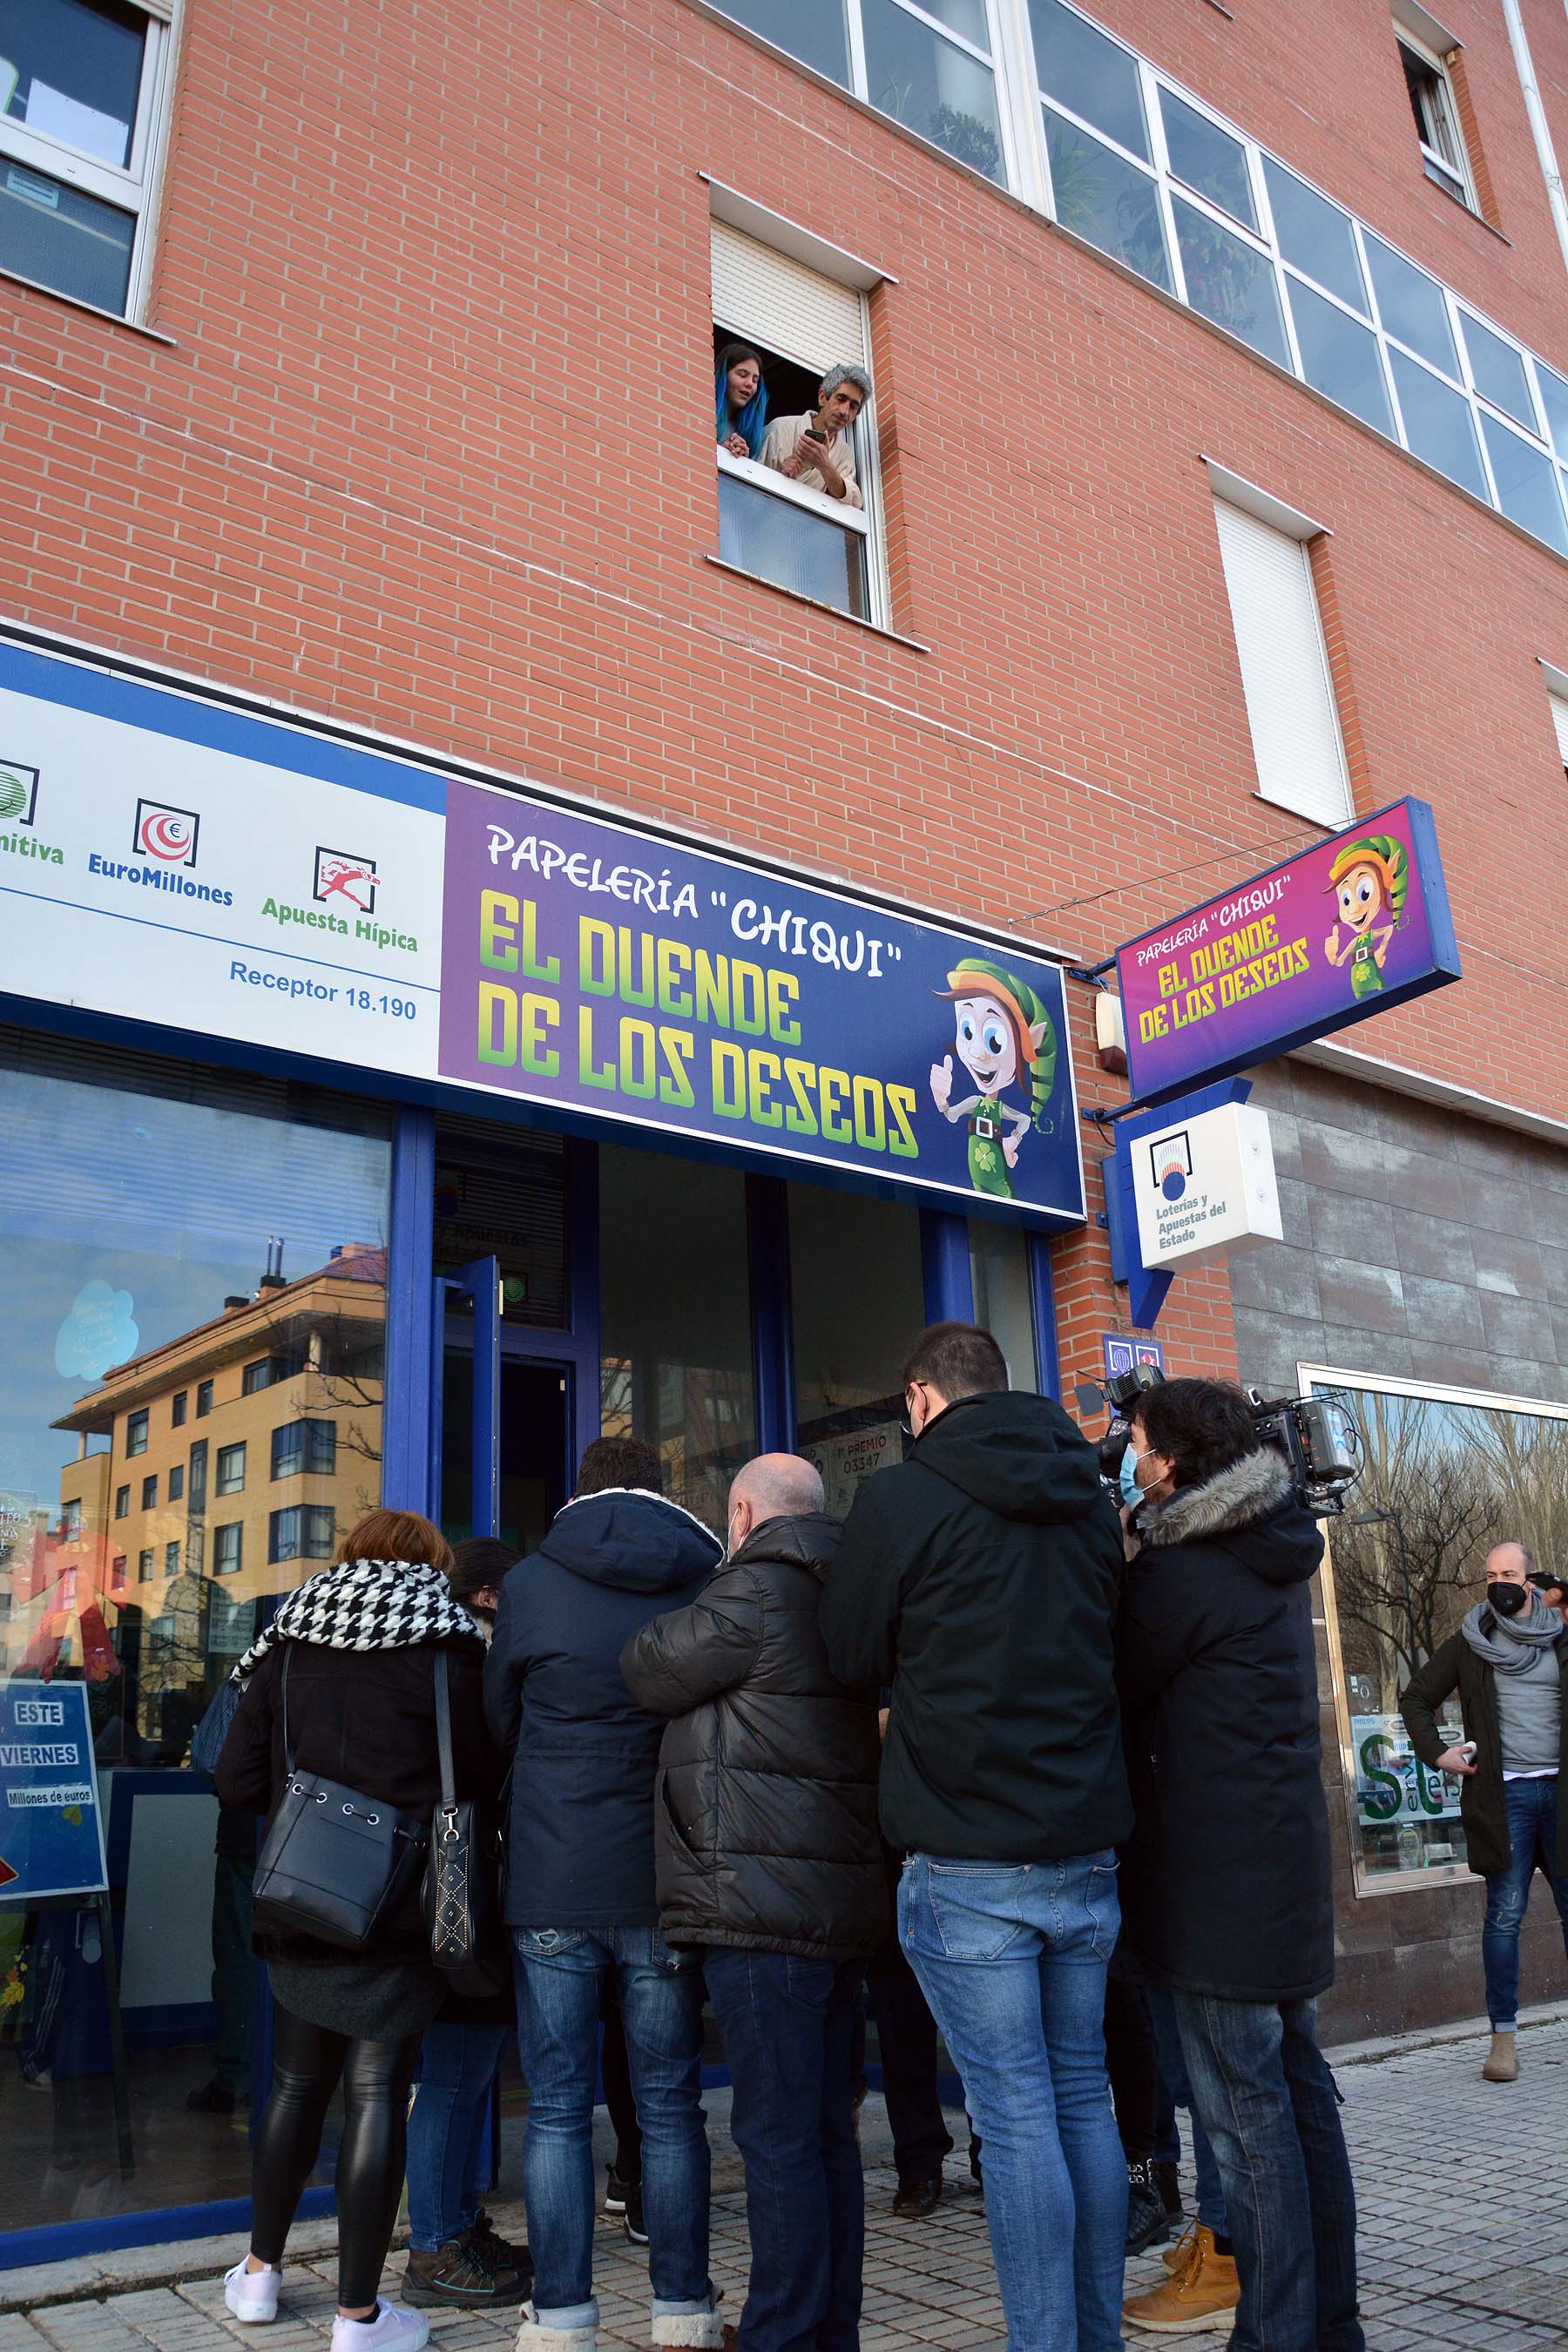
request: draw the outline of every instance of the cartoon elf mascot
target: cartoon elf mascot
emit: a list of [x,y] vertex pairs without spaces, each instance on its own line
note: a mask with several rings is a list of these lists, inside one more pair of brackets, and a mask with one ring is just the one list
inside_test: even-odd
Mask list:
[[[1375,994],[1384,988],[1383,970],[1390,942],[1405,911],[1409,882],[1408,856],[1404,845],[1391,836],[1372,836],[1354,841],[1338,853],[1331,866],[1328,888],[1338,896],[1339,916],[1325,941],[1325,953],[1336,968],[1350,961],[1352,992],[1357,1001]],[[1349,933],[1342,944],[1341,925]],[[1379,928],[1379,918],[1385,915],[1389,919]]]
[[[931,1067],[931,1087],[936,1108],[952,1123],[968,1123],[968,1166],[974,1191],[1010,1201],[1015,1195],[1010,1171],[1016,1165],[1022,1136],[1033,1126],[1048,1133],[1047,1109],[1055,1079],[1057,1041],[1049,1013],[1030,986],[995,962],[970,957],[948,972],[948,988],[934,992],[953,1002],[956,1021],[955,1051],[979,1092],[963,1100],[952,1102],[952,1054]],[[1027,1092],[1031,1108],[1026,1111],[1000,1100],[1004,1091],[1016,1083]]]

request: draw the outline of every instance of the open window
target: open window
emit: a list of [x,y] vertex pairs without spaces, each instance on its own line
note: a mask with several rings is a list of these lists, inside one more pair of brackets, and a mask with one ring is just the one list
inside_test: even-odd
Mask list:
[[1395,31],[1398,52],[1421,150],[1426,175],[1473,211],[1479,209],[1464,143],[1456,96],[1444,49],[1428,42],[1396,16]]
[[[813,415],[824,376],[840,367],[868,371],[868,340],[864,296],[717,218],[712,222],[713,346],[721,560],[739,570],[859,619],[881,619],[880,566],[877,559],[875,451],[867,403],[844,436],[826,445],[829,462],[847,492],[837,496],[811,464],[791,478],[778,464],[798,437],[788,422]],[[739,410],[730,406],[723,357],[738,344],[754,355],[762,374],[758,397]]]

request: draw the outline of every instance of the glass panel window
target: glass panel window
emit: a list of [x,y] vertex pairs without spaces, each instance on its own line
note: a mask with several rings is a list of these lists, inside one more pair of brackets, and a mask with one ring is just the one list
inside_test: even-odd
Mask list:
[[138,215],[5,152],[0,142],[0,267],[97,308],[121,315],[126,309]]
[[123,1592],[127,1583],[127,1559],[125,1555],[117,1555],[112,1558],[110,1574],[110,1591],[116,1593]]
[[171,1466],[168,1474],[167,1491],[170,1502],[181,1500],[184,1496],[185,1473],[184,1465],[177,1464]]
[[[661,1454],[666,1493],[721,1532],[730,1480],[757,1448],[744,1180],[732,1170],[616,1145],[600,1145],[601,1412],[604,1433],[645,1437]],[[647,1244],[654,1231],[662,1237],[657,1252]]]
[[1287,271],[1289,295],[1305,381],[1390,437],[1395,437],[1391,407],[1374,334]]
[[721,559],[745,572],[841,611],[865,617],[867,606],[865,536],[803,502],[782,496],[721,466],[718,476]]
[[271,1475],[274,1479],[291,1477],[302,1474],[305,1459],[305,1423],[300,1421],[279,1428],[272,1433]]
[[1006,1358],[1011,1388],[1037,1392],[1039,1388],[1027,1235],[1021,1228],[970,1219],[970,1255],[974,1321],[994,1336]]
[[1472,408],[1467,400],[1395,349],[1388,354],[1404,422],[1406,443],[1414,453],[1483,500],[1489,501],[1479,450]]
[[215,1490],[219,1496],[241,1492],[245,1486],[247,1445],[242,1442],[218,1448],[216,1455]]
[[60,1527],[62,1538],[66,1543],[73,1545],[79,1543],[82,1532],[82,1500],[79,1497],[67,1503],[62,1513]]
[[336,1467],[336,1430],[334,1422],[311,1419],[305,1423],[307,1436],[306,1466],[309,1475],[332,1475]]
[[1397,46],[1426,176],[1461,202],[1469,203],[1468,176],[1457,110],[1447,73],[1440,63],[1409,40],[1401,38]]
[[1058,0],[1030,0],[1029,12],[1040,90],[1146,162],[1152,158],[1137,59]]
[[[994,76],[990,68],[894,0],[861,0],[867,72],[867,97],[872,105],[1000,184],[1005,179]],[[984,11],[977,6],[960,7],[955,0],[942,0],[941,15],[966,31],[976,22],[984,31]]]
[[130,1508],[131,1486],[127,1484],[116,1487],[115,1495],[114,1516],[116,1519],[121,1519],[129,1516]]
[[214,1401],[214,1381],[205,1380],[198,1383],[196,1393],[196,1417],[204,1417],[212,1412]]
[[300,1556],[302,1539],[300,1506],[291,1506],[270,1514],[268,1523],[268,1562],[274,1564],[290,1560]]
[[1279,364],[1289,368],[1275,266],[1270,258],[1178,196],[1172,203],[1189,302],[1207,318]]
[[1154,179],[1047,109],[1045,123],[1056,216],[1062,226],[1167,291],[1174,290]]
[[236,1521],[218,1526],[214,1529],[214,1572],[218,1575],[232,1575],[239,1572],[243,1564],[243,1522]]
[[[353,1398],[333,1367],[380,1344],[390,1150],[385,1109],[280,1077],[233,1073],[0,1026],[0,1261],[5,1267],[5,1349],[0,1357],[0,1672],[11,1687],[40,1684],[86,1704],[90,1805],[107,1824],[115,1915],[123,1921],[122,2017],[137,2162],[122,2180],[117,2158],[104,1968],[77,1936],[85,1912],[32,1905],[26,1874],[0,1907],[9,1944],[0,1968],[26,1988],[20,2010],[0,2010],[11,2045],[33,2053],[56,2088],[5,2103],[5,2227],[22,2230],[79,2219],[82,2181],[100,2184],[116,2215],[246,2194],[247,2144],[185,2105],[225,2063],[241,2088],[248,2079],[248,1990],[221,2025],[211,2006],[213,1915],[247,1949],[243,1888],[216,1844],[211,1783],[187,1769],[192,1733],[268,1608],[295,1585],[380,1489],[380,1375],[356,1374]],[[364,1442],[311,1496],[327,1509],[289,1560],[268,1567],[266,1482],[223,1504],[224,1525],[245,1528],[239,1556],[206,1518],[213,1476],[174,1418],[174,1399],[212,1380],[222,1393],[201,1433],[216,1448],[268,1442],[279,1398],[239,1398],[242,1363],[301,1351],[310,1357],[299,1388],[300,1413],[356,1427]],[[282,1282],[260,1290],[267,1234],[289,1234]],[[131,1417],[147,1415],[141,1459],[125,1460]],[[74,1504],[80,1538],[67,1548],[59,1521]],[[141,1514],[142,1477],[158,1478],[156,1507]],[[120,1484],[128,1486],[126,1517],[112,1520]],[[172,1509],[174,1467],[184,1470],[184,1495]]]
[[128,1456],[135,1456],[147,1451],[149,1412],[144,1409],[129,1415],[127,1419],[125,1450]]
[[172,1401],[171,1422],[173,1427],[178,1427],[184,1425],[187,1418],[188,1391],[180,1391]]
[[1568,459],[1568,382],[1537,359],[1536,373],[1544,411],[1551,436],[1560,457]]
[[847,87],[851,83],[844,0],[716,0],[726,14],[814,70]]
[[1568,555],[1568,539],[1557,468],[1545,455],[1483,411],[1481,424],[1500,507],[1503,513],[1563,554]]
[[1367,311],[1367,300],[1351,217],[1269,156],[1263,156],[1263,167],[1279,247],[1285,259],[1364,315]]
[[902,1459],[903,1406],[899,1368],[926,1321],[918,1212],[908,1202],[890,1202],[794,1181],[788,1186],[794,1350],[799,1452],[816,1465],[824,1479],[826,1509],[840,1516],[847,1511],[861,1481],[878,1468]]
[[11,81],[0,114],[110,165],[123,167],[130,161],[149,29],[145,14],[110,0],[0,0],[0,94]]
[[1245,146],[1166,88],[1161,88],[1160,103],[1171,170],[1187,185],[1254,231],[1258,224]]
[[157,1501],[158,1477],[154,1475],[144,1478],[142,1483],[141,1507],[143,1512],[155,1507]]
[[1538,429],[1522,357],[1519,350],[1468,313],[1460,311],[1461,325],[1475,385],[1479,393],[1533,433]]
[[241,1396],[249,1396],[272,1384],[275,1376],[274,1366],[270,1359],[263,1359],[245,1366],[242,1373],[241,1385]]
[[1365,244],[1382,323],[1386,331],[1456,380],[1459,373],[1445,296],[1439,285],[1369,232],[1365,236]]

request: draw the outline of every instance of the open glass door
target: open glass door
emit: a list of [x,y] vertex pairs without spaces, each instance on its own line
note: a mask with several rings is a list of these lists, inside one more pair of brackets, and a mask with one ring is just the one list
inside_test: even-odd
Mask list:
[[571,1360],[552,1351],[547,1334],[503,1324],[504,1297],[500,1263],[491,1255],[435,1279],[431,1490],[442,1529],[454,1543],[472,1535],[498,1536],[521,1554],[537,1548],[568,1491],[574,1367]]

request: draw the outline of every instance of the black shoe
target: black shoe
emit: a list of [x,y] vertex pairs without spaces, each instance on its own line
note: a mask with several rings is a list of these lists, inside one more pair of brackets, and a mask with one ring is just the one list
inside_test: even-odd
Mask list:
[[400,2296],[405,2305],[471,2309],[516,2308],[527,2300],[531,2281],[512,2269],[494,2267],[470,2232],[463,2234],[431,2252],[409,2252]]
[[635,2180],[622,2178],[617,2182],[623,2200],[623,2230],[627,2242],[637,2246],[646,2246],[650,2242],[645,2221],[641,2177]]
[[1128,2167],[1129,2196],[1125,2252],[1130,2256],[1140,2254],[1159,2244],[1168,2242],[1172,2228],[1156,2179],[1153,2159],[1146,2158]]
[[928,2218],[939,2208],[942,2194],[942,2180],[940,2175],[925,2180],[900,2181],[892,2202],[892,2211],[896,2217],[917,2220]]
[[615,2164],[606,2165],[606,2189],[602,2209],[605,2215],[619,2217],[626,2213],[627,2206],[627,2180],[618,2173]]
[[1173,2221],[1183,2220],[1184,2211],[1180,2189],[1178,2165],[1173,2160],[1156,2160],[1154,2168],[1156,2182],[1167,2216]]
[[533,2260],[527,2242],[508,2242],[495,2230],[486,2210],[481,2206],[467,2236],[492,2269],[498,2272],[513,2272],[527,2284],[531,2284],[534,2269]]
[[185,2107],[194,2113],[232,2117],[240,2105],[248,2105],[248,2095],[235,2093],[214,2080],[186,2094]]

